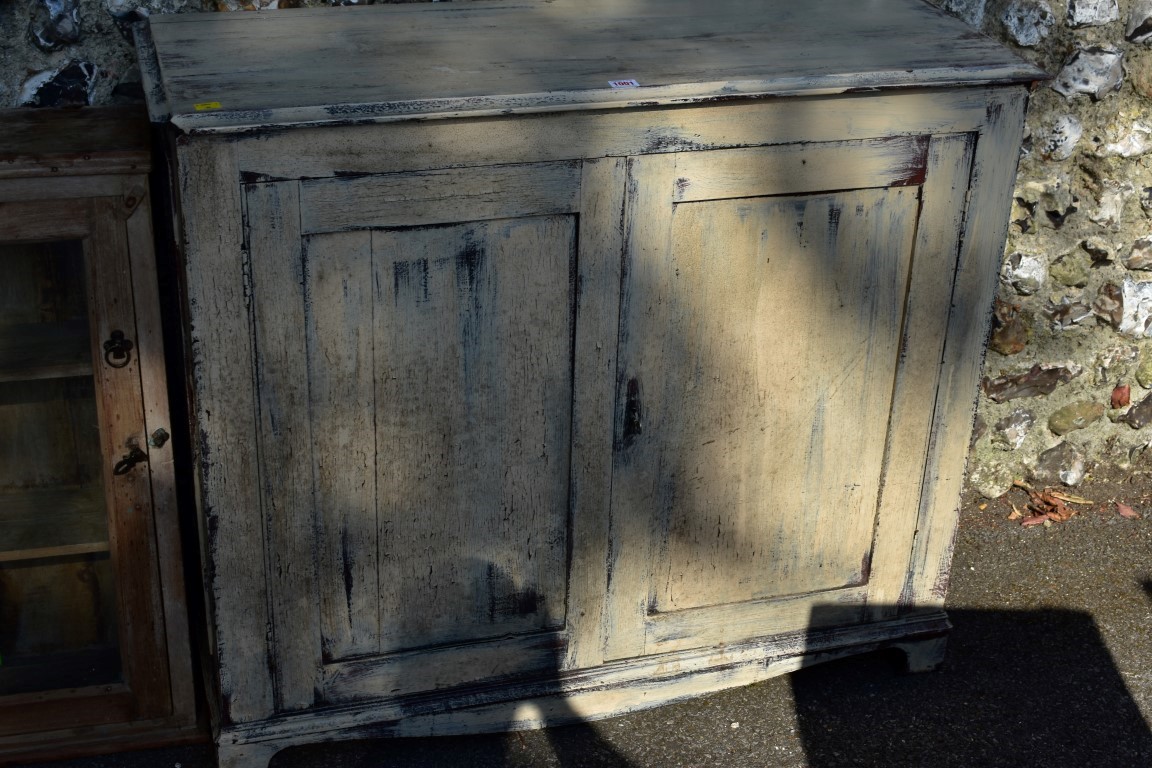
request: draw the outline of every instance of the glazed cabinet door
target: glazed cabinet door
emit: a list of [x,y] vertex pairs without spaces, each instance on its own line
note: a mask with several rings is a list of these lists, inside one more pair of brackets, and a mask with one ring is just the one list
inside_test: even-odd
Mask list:
[[568,609],[592,588],[569,578],[569,558],[582,558],[580,541],[603,536],[582,530],[580,507],[606,508],[621,242],[624,161],[542,163],[248,184],[244,186],[256,364],[259,474],[268,554],[277,709],[285,711],[511,679],[540,679],[565,666],[574,636],[599,631]]
[[775,146],[649,156],[632,159],[616,405],[605,657],[615,659],[748,641],[755,638],[896,616],[912,549],[972,150],[970,136],[906,136],[853,142]]
[[20,734],[81,729],[160,717],[172,713],[153,504],[166,505],[170,486],[155,487],[149,462],[170,466],[170,447],[148,439],[151,431],[164,428],[148,405],[156,375],[163,381],[162,355],[149,330],[139,326],[133,280],[133,259],[151,259],[151,235],[146,205],[137,208],[141,195],[0,203],[0,430],[0,743],[0,747],[20,744]]

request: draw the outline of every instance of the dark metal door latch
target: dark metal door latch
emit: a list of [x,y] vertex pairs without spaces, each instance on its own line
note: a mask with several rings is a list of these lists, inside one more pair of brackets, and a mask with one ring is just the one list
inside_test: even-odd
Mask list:
[[148,454],[136,446],[132,446],[128,454],[124,455],[115,465],[113,469],[113,474],[118,476],[127,474],[138,463],[148,461]]

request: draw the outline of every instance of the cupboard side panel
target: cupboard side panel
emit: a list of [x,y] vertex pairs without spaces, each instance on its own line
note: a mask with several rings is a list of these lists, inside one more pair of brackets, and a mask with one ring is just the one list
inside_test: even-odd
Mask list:
[[251,332],[243,250],[242,201],[233,143],[202,140],[178,145],[178,179],[183,225],[186,289],[187,347],[191,380],[194,450],[198,476],[198,513],[204,517],[207,592],[213,625],[222,721],[226,723],[246,722],[269,716],[274,711],[267,632],[269,617],[264,566],[265,548],[255,452],[257,442]]
[[376,374],[376,416],[380,535],[381,652],[562,627],[566,586],[570,447],[573,279],[576,228],[573,216],[554,216],[373,232]]
[[933,137],[928,151],[928,163],[903,326],[902,353],[893,398],[878,519],[881,535],[876,538],[868,599],[871,620],[893,618],[907,573],[921,495],[924,488],[924,465],[928,450],[934,412],[927,404],[933,402],[939,381],[941,356],[948,319],[944,309],[950,296],[963,221],[974,140],[972,133]]
[[374,653],[379,649],[378,562],[379,545],[376,510],[375,425],[371,235],[367,230],[305,238],[304,249],[308,267],[304,277],[311,415],[313,428],[317,572],[324,660]]
[[272,645],[276,663],[276,704],[279,711],[302,710],[312,705],[319,678],[319,616],[314,554],[313,447],[306,345],[304,287],[306,269],[301,246],[299,186],[296,181],[246,186],[246,211],[250,254],[258,416],[257,449],[267,550],[266,557],[272,612]]
[[947,589],[962,486],[988,332],[1008,222],[1008,213],[1017,168],[1028,93],[1023,86],[1002,89],[991,95],[987,111],[988,121],[977,140],[966,216],[943,357],[941,382],[936,401],[935,427],[926,470],[926,492],[920,504],[920,519],[909,578],[900,602],[918,609],[937,610],[943,605]]

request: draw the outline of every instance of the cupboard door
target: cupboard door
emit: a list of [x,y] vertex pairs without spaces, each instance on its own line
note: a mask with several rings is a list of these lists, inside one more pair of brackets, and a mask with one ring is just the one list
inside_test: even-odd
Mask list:
[[159,359],[140,356],[155,349],[143,341],[137,323],[131,264],[133,248],[151,248],[147,207],[134,211],[117,197],[0,203],[0,265],[6,275],[0,297],[0,737],[157,718],[172,712],[153,520],[154,497],[148,460],[167,461],[147,440],[143,365],[163,365]]
[[278,709],[286,710],[439,689],[499,678],[548,676],[566,663],[569,639],[581,627],[568,612],[568,597],[588,591],[568,578],[569,551],[578,550],[573,509],[584,503],[582,487],[605,492],[611,436],[611,369],[618,290],[623,163],[571,162],[254,184],[245,187],[253,295],[263,512],[269,543]]
[[894,616],[911,548],[963,208],[970,149],[967,135],[769,147],[644,157],[632,160],[616,415],[606,658],[617,659]]

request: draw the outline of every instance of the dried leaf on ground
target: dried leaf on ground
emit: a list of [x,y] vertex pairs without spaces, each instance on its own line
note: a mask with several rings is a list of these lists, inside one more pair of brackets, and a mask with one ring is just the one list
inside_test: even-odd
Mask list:
[[1048,491],[1048,494],[1058,499],[1067,503],[1088,505],[1096,503],[1085,498],[1059,491]]
[[1027,515],[1021,522],[1022,527],[1042,524],[1049,525],[1055,522],[1065,522],[1077,514],[1077,510],[1065,504],[1065,499],[1075,499],[1074,503],[1080,503],[1091,504],[1092,502],[1068,494],[1047,489],[1039,492],[1019,481],[1013,484],[1025,491],[1029,497],[1029,502],[1026,506]]
[[1117,512],[1123,517],[1129,519],[1140,519],[1141,515],[1130,506],[1116,501]]

